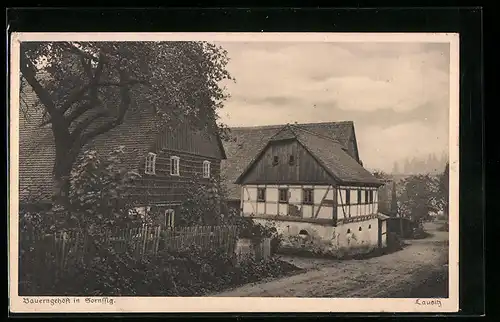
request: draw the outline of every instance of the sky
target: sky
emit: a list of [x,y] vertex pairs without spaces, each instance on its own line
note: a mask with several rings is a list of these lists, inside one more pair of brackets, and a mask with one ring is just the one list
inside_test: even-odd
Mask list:
[[220,46],[227,50],[230,61],[227,68],[236,81],[223,83],[231,96],[220,113],[221,121],[229,126],[253,126],[274,124],[322,122],[350,120],[354,122],[361,160],[367,168],[391,171],[395,162],[410,157],[427,157],[429,153],[441,154],[448,151],[449,73],[450,58],[449,43],[348,43],[320,42],[316,43],[250,42],[220,42]]

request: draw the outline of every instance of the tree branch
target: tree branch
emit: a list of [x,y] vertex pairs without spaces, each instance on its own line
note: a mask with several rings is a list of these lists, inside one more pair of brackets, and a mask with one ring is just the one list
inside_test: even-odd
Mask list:
[[64,114],[72,105],[83,97],[88,90],[92,87],[92,83],[89,83],[71,93],[67,101],[62,105],[61,109]]
[[116,119],[110,121],[90,132],[83,134],[81,138],[80,143],[82,146],[97,136],[107,132],[119,125],[122,124],[126,113],[130,105],[131,101],[130,93],[130,89],[129,85],[124,85],[129,83],[128,73],[122,70],[120,73],[121,84],[122,84],[120,91],[121,97],[121,101],[118,114]]
[[97,60],[97,57],[96,57],[89,53],[84,51],[77,47],[72,43],[70,42],[66,42],[66,46],[70,51],[79,56],[91,60]]
[[36,68],[26,55],[26,53],[21,50],[20,56],[20,66],[21,72],[26,80],[33,89],[37,95],[43,105],[44,105],[51,116],[58,114],[58,112],[52,99],[49,92],[44,88],[36,78]]
[[[80,116],[91,109],[96,106],[92,103],[88,103],[88,104],[81,105],[80,107],[76,109],[66,117],[66,121],[70,124]],[[46,125],[52,123],[52,119],[48,119],[40,124],[41,127]]]
[[149,82],[135,79],[130,79],[129,81],[125,82],[113,82],[107,81],[97,83],[98,87],[113,87],[132,86],[138,84],[149,85]]
[[[92,84],[88,84],[83,88],[79,90],[82,90],[86,87],[87,91],[90,87],[96,88],[101,87],[113,87],[132,86],[138,84],[149,84],[148,82],[133,79],[125,83],[117,82],[101,82],[94,86],[90,85]],[[67,122],[70,123],[89,110],[95,107],[100,105],[100,101],[98,99],[83,105],[77,109],[72,112],[71,114],[66,117]],[[41,127],[51,123],[53,121],[50,119],[41,124]],[[76,98],[73,104],[78,100]],[[71,105],[67,108],[71,107],[72,103]]]
[[79,136],[80,136],[82,132],[96,120],[102,117],[108,116],[110,112],[103,110],[105,111],[100,111],[95,114],[90,116],[81,122],[77,124],[74,130],[71,134],[71,138],[74,139]]
[[[95,73],[92,72],[91,63],[91,58],[86,58],[81,54],[80,58],[82,66],[89,79],[89,82],[81,88],[73,92],[68,99],[62,106],[63,113],[65,113],[74,103],[82,98],[89,89],[91,92],[91,99],[96,106],[98,102],[98,94],[97,90],[98,84],[104,68],[105,62],[105,55],[101,52],[99,56],[98,66],[96,68]],[[78,53],[82,51],[72,46]]]

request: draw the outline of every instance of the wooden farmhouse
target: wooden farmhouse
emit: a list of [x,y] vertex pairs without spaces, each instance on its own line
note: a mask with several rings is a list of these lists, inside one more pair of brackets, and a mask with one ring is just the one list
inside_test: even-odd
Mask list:
[[[148,208],[154,207],[157,211],[172,214],[177,206],[184,200],[186,187],[195,179],[208,182],[210,178],[219,177],[221,160],[225,158],[225,152],[215,124],[210,124],[204,129],[196,129],[187,122],[174,120],[160,129],[154,125],[155,111],[151,110],[131,108],[122,124],[110,131],[95,138],[86,148],[94,149],[103,157],[117,147],[124,146],[124,161],[127,168],[140,174],[141,178],[134,186],[132,200],[136,201],[136,205],[139,211],[144,211]],[[53,185],[53,169],[55,157],[54,139],[50,125],[40,126],[42,119],[41,109],[33,109],[35,94],[31,91],[26,91],[21,98],[22,111],[29,110],[29,116],[20,115],[19,141],[19,194],[21,207],[28,207],[44,203],[50,204]]]
[[238,196],[242,215],[252,217],[260,223],[274,223],[283,235],[315,235],[339,247],[347,247],[357,244],[381,246],[386,244],[386,229],[384,217],[378,214],[378,198],[377,189],[384,184],[363,167],[359,155],[353,122],[301,124],[262,127],[238,128],[232,130],[235,139],[226,148],[228,156],[223,165],[223,172],[227,179],[232,181],[231,189],[233,200]]

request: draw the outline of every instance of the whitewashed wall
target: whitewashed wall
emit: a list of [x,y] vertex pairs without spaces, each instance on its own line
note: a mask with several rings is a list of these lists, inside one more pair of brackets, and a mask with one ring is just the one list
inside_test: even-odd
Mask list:
[[[253,221],[264,225],[270,223],[276,227],[277,231],[285,237],[298,235],[304,229],[308,234],[317,236],[324,241],[331,243],[332,247],[336,248],[345,247],[352,247],[365,245],[369,246],[378,247],[378,230],[379,221],[377,217],[369,220],[344,224],[337,226],[338,227],[317,224],[313,223],[286,221],[278,221],[260,218]],[[385,233],[382,237],[382,245],[387,245]]]
[[[378,210],[377,206],[378,202],[377,188],[367,187],[361,187],[342,186],[337,188],[337,219],[350,218],[360,216],[364,216],[368,215],[377,214]],[[371,203],[365,203],[365,190],[373,191],[373,199]],[[362,189],[361,198],[361,204],[359,204],[357,189]],[[350,194],[350,201],[349,205],[346,204],[346,200],[348,191]]]
[[[285,216],[289,216],[289,205],[295,205],[304,218],[313,218],[317,214],[316,218],[327,219],[333,219],[333,205],[319,205],[325,196],[325,199],[334,200],[334,187],[325,185],[318,186],[306,185],[244,185],[241,189],[243,215],[277,216],[275,215]],[[313,205],[303,204],[303,189],[313,189]],[[288,203],[279,203],[279,188],[287,188],[289,193],[289,198]],[[261,202],[257,201],[257,188],[266,188],[266,194],[265,202]]]

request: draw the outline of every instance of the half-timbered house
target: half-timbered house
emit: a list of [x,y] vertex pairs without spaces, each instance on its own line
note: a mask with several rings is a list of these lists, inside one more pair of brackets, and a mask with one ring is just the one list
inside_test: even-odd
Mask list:
[[[353,244],[366,244],[380,247],[386,243],[385,232],[385,224],[378,213],[378,197],[377,190],[383,183],[364,168],[360,159],[352,121],[337,123],[299,124],[253,128],[246,129],[265,136],[258,148],[251,147],[240,141],[241,145],[229,150],[227,164],[223,168],[226,175],[231,173],[239,162],[239,173],[233,180],[232,192],[239,188],[240,210],[242,215],[249,216],[262,223],[273,222],[283,235],[316,235],[338,247],[347,247]],[[254,155],[245,162],[237,149],[243,150],[248,148],[256,150]],[[337,133],[348,133],[339,139]],[[238,144],[238,138],[230,144]]]
[[[143,212],[154,207],[158,212],[171,214],[184,199],[186,188],[196,180],[207,181],[220,175],[220,163],[225,157],[225,151],[215,123],[199,128],[194,126],[187,121],[177,118],[160,127],[155,125],[156,112],[152,109],[138,108],[131,107],[123,123],[110,131],[99,136],[81,150],[94,149],[103,157],[117,147],[123,147],[124,154],[123,161],[128,169],[142,175],[135,183],[131,199],[135,200],[138,211]],[[54,139],[50,125],[41,126],[43,117],[41,108],[33,108],[35,94],[28,89],[21,97],[21,111],[29,111],[29,115],[20,115],[19,141],[19,188],[20,206],[29,207],[35,199],[37,205],[43,203],[50,204],[53,185],[53,169],[55,158]]]

